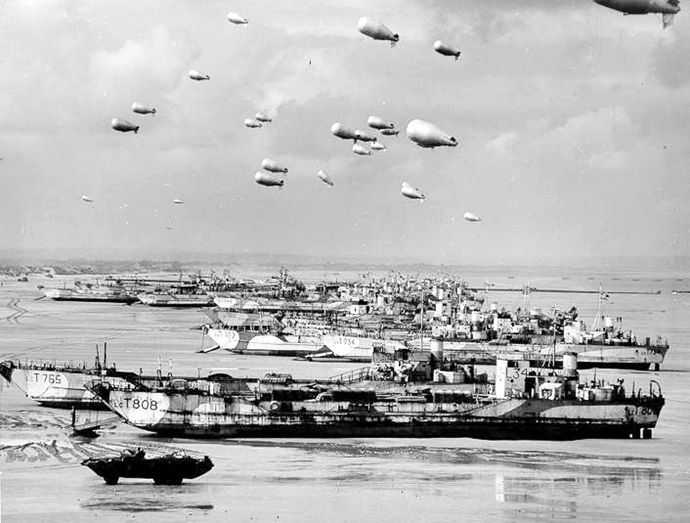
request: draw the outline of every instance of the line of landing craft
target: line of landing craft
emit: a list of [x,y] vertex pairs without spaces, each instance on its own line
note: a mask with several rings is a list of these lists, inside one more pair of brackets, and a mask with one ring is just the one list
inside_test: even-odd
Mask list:
[[[361,370],[323,380],[300,380],[286,374],[269,374],[262,378],[238,379],[219,372],[204,378],[144,376],[99,366],[89,369],[25,366],[4,361],[0,366],[0,374],[38,402],[53,406],[106,407],[131,426],[166,436],[217,438],[232,437],[465,437],[487,439],[522,439],[567,440],[585,438],[650,438],[665,402],[658,382],[651,381],[648,392],[633,388],[628,394],[622,379],[614,384],[580,381],[575,354],[564,355],[562,371],[497,360],[494,382],[447,359],[437,347],[432,353],[398,351],[395,358]],[[74,429],[95,429],[95,424],[84,423]]]

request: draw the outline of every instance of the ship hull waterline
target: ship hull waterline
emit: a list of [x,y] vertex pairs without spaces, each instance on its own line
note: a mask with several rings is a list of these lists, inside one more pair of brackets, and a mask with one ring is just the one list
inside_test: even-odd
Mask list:
[[380,437],[424,438],[437,437],[492,439],[566,440],[597,438],[627,438],[650,437],[664,402],[663,398],[622,399],[613,403],[596,401],[528,399],[487,400],[484,404],[471,403],[457,404],[430,403],[423,405],[399,405],[393,402],[365,404],[361,403],[259,402],[236,398],[222,400],[212,396],[190,396],[128,391],[111,391],[107,398],[101,395],[111,409],[131,425],[166,436],[179,436],[203,438],[297,437],[301,438]]

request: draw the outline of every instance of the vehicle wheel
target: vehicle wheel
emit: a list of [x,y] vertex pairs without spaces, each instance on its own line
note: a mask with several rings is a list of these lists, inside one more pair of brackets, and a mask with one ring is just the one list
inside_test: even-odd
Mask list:
[[115,485],[118,483],[119,477],[117,476],[108,476],[104,478],[106,484],[109,485]]

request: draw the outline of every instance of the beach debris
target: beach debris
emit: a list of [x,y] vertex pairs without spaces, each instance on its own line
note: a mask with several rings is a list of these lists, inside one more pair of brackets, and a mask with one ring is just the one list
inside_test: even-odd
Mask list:
[[457,139],[453,136],[443,131],[431,123],[417,119],[409,121],[406,132],[407,137],[421,147],[426,148],[432,148],[440,146],[447,146],[454,147],[458,145]]
[[461,51],[453,46],[444,42],[440,40],[436,40],[433,45],[435,51],[440,54],[446,56],[454,56],[456,61],[457,61],[461,53]]
[[111,126],[114,130],[122,132],[128,132],[132,131],[136,134],[137,132],[138,134],[139,126],[132,123],[124,119],[114,118],[111,122]]
[[394,47],[399,40],[399,35],[394,33],[386,26],[382,23],[378,21],[365,16],[359,19],[358,24],[358,28],[359,32],[375,40],[387,40],[391,42],[391,47]]

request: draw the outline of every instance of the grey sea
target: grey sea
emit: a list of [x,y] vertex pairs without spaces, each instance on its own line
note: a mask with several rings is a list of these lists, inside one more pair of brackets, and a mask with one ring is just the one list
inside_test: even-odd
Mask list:
[[[349,522],[378,521],[411,522],[551,520],[606,521],[688,521],[690,505],[690,295],[671,291],[690,290],[690,278],[681,272],[500,268],[471,268],[456,275],[480,287],[487,280],[499,287],[533,286],[540,288],[575,289],[618,291],[662,291],[658,294],[611,294],[605,312],[623,317],[625,328],[634,330],[638,336],[666,336],[672,345],[660,372],[584,370],[583,377],[624,378],[626,383],[645,386],[651,378],[659,381],[667,401],[651,440],[582,440],[570,442],[486,441],[467,439],[301,439],[219,440],[165,439],[122,424],[113,424],[94,440],[68,438],[69,411],[40,407],[3,382],[0,392],[0,512],[3,522],[51,521],[90,522],[130,521]],[[55,302],[41,298],[36,285],[71,283],[72,279],[30,277],[29,283],[0,278],[0,359],[93,362],[96,345],[108,344],[108,357],[120,369],[155,373],[160,361],[164,373],[206,375],[210,369],[223,369],[235,376],[260,376],[268,372],[288,372],[297,377],[327,378],[362,364],[297,362],[292,359],[195,352],[211,343],[197,327],[208,320],[201,310],[164,310],[141,306]],[[216,465],[208,474],[179,486],[154,486],[150,480],[125,479],[111,487],[79,463],[86,457],[115,453],[129,446],[157,449],[174,448],[209,456]],[[597,311],[597,294],[532,293],[530,307],[577,307],[589,325]],[[489,300],[511,309],[524,304],[521,292],[494,292],[489,288]],[[322,278],[322,272],[292,274],[305,280]],[[348,282],[360,276],[354,272],[334,275]]]

